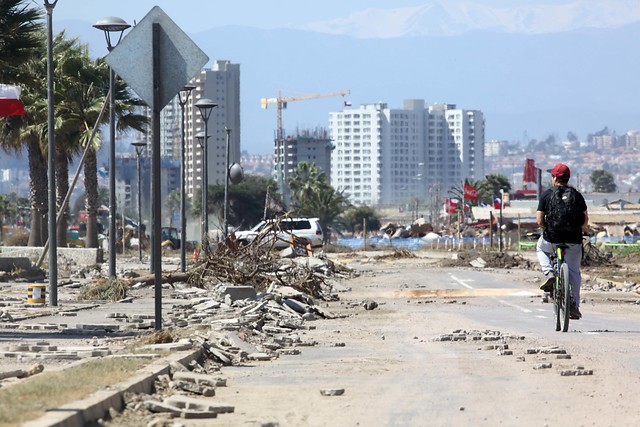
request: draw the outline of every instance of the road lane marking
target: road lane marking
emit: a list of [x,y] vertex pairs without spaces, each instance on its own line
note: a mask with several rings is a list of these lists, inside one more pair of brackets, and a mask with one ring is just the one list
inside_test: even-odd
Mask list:
[[469,281],[473,282],[475,280],[471,279],[459,279],[456,277],[452,275],[450,275],[451,278],[458,283],[464,287],[465,287],[469,289],[474,289],[473,287],[465,283],[465,282]]
[[527,309],[516,304],[511,303],[507,301],[492,297],[503,304],[513,307],[522,311],[525,313],[531,313],[532,311],[533,310]]

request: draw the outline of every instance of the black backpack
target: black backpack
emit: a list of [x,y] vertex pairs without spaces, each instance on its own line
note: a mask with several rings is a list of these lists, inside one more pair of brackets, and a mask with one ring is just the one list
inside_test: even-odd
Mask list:
[[557,186],[552,188],[552,193],[545,214],[545,223],[549,232],[555,235],[574,232],[580,230],[584,222],[584,208],[578,203],[579,197],[579,192],[572,187],[566,186]]

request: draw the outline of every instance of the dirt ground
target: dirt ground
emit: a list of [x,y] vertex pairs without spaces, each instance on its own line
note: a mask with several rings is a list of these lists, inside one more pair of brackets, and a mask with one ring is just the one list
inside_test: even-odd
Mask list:
[[[147,425],[282,427],[289,426],[342,426],[505,425],[531,426],[550,425],[632,425],[637,415],[633,397],[640,389],[640,369],[634,355],[640,350],[635,326],[630,326],[631,335],[600,335],[591,343],[584,334],[562,334],[534,329],[514,333],[508,322],[496,329],[494,316],[501,316],[480,299],[433,294],[426,298],[417,296],[424,282],[441,274],[459,274],[470,271],[468,255],[439,254],[429,256],[397,253],[371,253],[332,257],[360,272],[358,277],[339,282],[340,300],[326,303],[326,308],[342,317],[314,322],[310,329],[302,333],[303,341],[316,343],[294,356],[282,356],[278,360],[222,369],[229,386],[217,388],[215,400],[236,406],[234,413],[207,420],[176,420],[138,410],[128,410],[114,419],[100,424],[112,427]],[[640,276],[640,265],[634,256],[596,267],[585,267],[584,305],[603,316],[621,317],[640,324],[638,303],[628,303],[640,300],[633,277]],[[534,254],[521,255],[482,254],[489,266],[480,272],[484,276],[508,279],[533,295],[525,300],[533,307],[540,307],[537,286],[540,278]],[[562,406],[572,419],[570,423],[558,416],[564,411],[551,410],[560,398],[565,400]],[[468,337],[460,342],[440,342],[439,338],[456,334]],[[554,349],[562,351],[566,359],[551,353],[528,353],[532,349]],[[364,308],[366,301],[376,301],[377,308],[369,310]],[[494,347],[490,337],[496,337],[505,347]],[[322,392],[343,391],[341,396],[325,396]],[[563,371],[575,373],[571,381],[564,376]]]
[[[566,404],[575,420],[570,425],[631,425],[637,414],[633,397],[640,391],[640,364],[635,357],[640,351],[640,254],[612,258],[583,268],[583,313],[586,319],[575,333],[559,334],[538,319],[524,325],[524,330],[514,330],[508,316],[521,316],[517,310],[499,309],[493,304],[504,295],[501,289],[470,290],[443,285],[441,290],[428,288],[443,277],[473,275],[484,280],[507,281],[525,295],[520,303],[533,312],[551,306],[540,302],[540,274],[534,254],[411,252],[401,250],[390,252],[359,252],[329,255],[332,260],[358,273],[349,279],[332,279],[340,299],[320,304],[338,317],[313,321],[299,335],[308,346],[296,347],[301,354],[225,368],[219,373],[227,379],[227,387],[217,387],[215,401],[235,406],[235,412],[204,420],[176,419],[146,411],[135,396],[127,410],[95,425],[115,427],[134,426],[244,426],[249,427],[330,426],[516,425],[520,426],[569,425],[558,419],[558,411],[540,410],[571,393]],[[497,337],[514,355],[501,357],[491,341],[474,342],[471,337]],[[557,348],[565,351],[571,359],[557,359],[551,354],[527,354],[528,349]],[[558,372],[579,368],[596,373],[569,381]],[[610,324],[589,326],[589,319],[599,316],[623,322],[618,331]],[[91,345],[92,337],[65,341],[63,336],[58,345]],[[440,342],[437,338],[457,333],[470,338],[457,342]],[[471,268],[470,262],[480,256],[487,265],[483,268]],[[48,363],[47,370],[64,368],[64,363]],[[322,395],[342,390],[342,396]],[[552,369],[536,368],[552,362]]]

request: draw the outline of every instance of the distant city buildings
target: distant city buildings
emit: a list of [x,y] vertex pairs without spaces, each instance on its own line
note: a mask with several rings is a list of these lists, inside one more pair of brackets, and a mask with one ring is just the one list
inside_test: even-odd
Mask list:
[[454,104],[432,104],[426,107],[424,100],[405,100],[402,110],[389,108],[386,103],[364,104],[356,109],[350,109],[329,113],[329,124],[330,138],[335,146],[331,162],[331,185],[346,195],[354,205],[378,206],[403,204],[419,199],[426,200],[444,194],[454,186],[460,188],[465,179],[480,180],[485,175],[484,164],[485,126],[483,113],[478,110],[458,109]]
[[[240,66],[225,60],[218,60],[213,62],[212,68],[203,70],[191,81],[195,86],[185,107],[185,155],[186,195],[192,205],[201,197],[203,185],[203,152],[196,138],[199,133],[204,133],[204,124],[199,109],[194,105],[199,99],[209,98],[218,105],[212,110],[208,125],[208,156],[207,163],[209,184],[224,184],[226,164],[226,146],[227,134],[226,129],[230,129],[230,164],[240,161]],[[162,162],[162,200],[172,191],[180,189],[181,131],[182,112],[177,95],[161,112],[160,118],[161,124],[160,147]],[[127,206],[136,206],[137,198],[137,184],[131,181],[131,170],[124,171],[118,170],[120,183]],[[143,165],[148,165],[151,146],[151,131],[139,134],[137,139],[148,143],[142,158]],[[143,166],[142,188],[150,188],[148,182],[148,167]],[[143,210],[145,210],[151,193],[143,191],[142,200]],[[135,155],[120,156],[122,164],[135,160]],[[170,212],[163,215],[163,225],[168,225]],[[132,169],[135,173],[135,162]],[[150,115],[148,108],[145,112]]]

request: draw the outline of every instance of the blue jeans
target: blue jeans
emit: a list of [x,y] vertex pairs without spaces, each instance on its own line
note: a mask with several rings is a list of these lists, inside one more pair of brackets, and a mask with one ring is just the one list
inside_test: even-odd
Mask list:
[[[581,273],[580,269],[582,254],[582,243],[568,243],[564,258],[569,270],[569,280],[572,286],[573,300],[578,308],[580,304]],[[547,241],[541,236],[538,241],[536,247],[536,254],[544,275],[553,274],[553,267],[551,263],[550,257],[556,249],[556,245]]]

